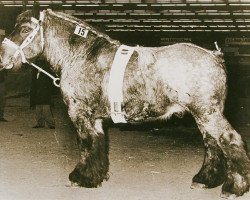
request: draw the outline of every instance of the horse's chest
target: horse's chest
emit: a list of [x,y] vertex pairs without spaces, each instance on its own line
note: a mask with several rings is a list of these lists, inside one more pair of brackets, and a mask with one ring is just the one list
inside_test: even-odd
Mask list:
[[81,110],[81,112],[85,112],[87,109],[89,112],[88,116],[93,116],[97,117],[105,115],[106,117],[108,111],[107,106],[107,99],[103,95],[102,87],[101,86],[102,82],[102,78],[96,73],[92,73],[90,72],[85,74],[81,73],[72,72],[71,75],[62,75],[61,80],[61,88],[64,101],[69,107],[69,110],[74,110],[73,114],[74,113],[80,113],[75,110]]

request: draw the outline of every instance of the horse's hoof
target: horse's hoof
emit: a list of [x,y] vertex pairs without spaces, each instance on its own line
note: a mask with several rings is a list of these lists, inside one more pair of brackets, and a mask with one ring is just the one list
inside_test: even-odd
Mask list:
[[101,173],[98,171],[91,169],[92,168],[87,169],[86,166],[81,163],[78,163],[74,170],[69,174],[69,179],[72,184],[70,185],[74,186],[90,188],[95,188],[100,187],[103,181],[104,180],[108,178],[107,176],[107,172],[103,173]]
[[193,182],[190,187],[192,189],[204,189],[208,188],[207,185],[201,183]]
[[220,197],[222,198],[231,199],[235,199],[237,196],[234,194],[229,193],[227,192],[223,192],[225,193],[221,193]]
[[98,184],[95,184],[95,181],[90,179],[90,178],[85,175],[79,170],[76,167],[69,175],[69,179],[71,183],[71,188],[72,186],[75,187],[79,187],[94,188],[98,186]]
[[245,193],[249,191],[249,181],[246,175],[244,175],[237,173],[232,173],[231,175],[230,173],[227,179],[224,183],[222,187],[222,193],[221,195],[222,197],[231,199],[236,197],[244,195]]

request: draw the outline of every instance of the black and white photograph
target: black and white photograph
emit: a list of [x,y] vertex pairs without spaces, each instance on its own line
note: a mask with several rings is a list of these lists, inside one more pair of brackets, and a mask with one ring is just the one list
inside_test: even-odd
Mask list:
[[250,200],[250,5],[250,0],[41,0],[7,0],[0,3],[0,200],[221,200],[225,199]]

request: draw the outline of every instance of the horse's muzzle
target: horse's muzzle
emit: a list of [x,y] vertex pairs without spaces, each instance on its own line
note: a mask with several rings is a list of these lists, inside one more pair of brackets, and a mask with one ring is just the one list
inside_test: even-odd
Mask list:
[[14,64],[12,63],[10,64],[5,66],[4,69],[12,69],[14,66]]
[[16,62],[16,58],[12,57],[11,57],[9,62],[5,63],[4,64],[3,59],[1,55],[0,56],[0,71],[3,69],[10,69],[14,67],[14,63]]

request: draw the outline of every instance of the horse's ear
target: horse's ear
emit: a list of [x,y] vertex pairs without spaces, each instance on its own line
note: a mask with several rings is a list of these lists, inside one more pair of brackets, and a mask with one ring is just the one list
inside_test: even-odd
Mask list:
[[39,18],[40,8],[38,3],[36,2],[35,2],[33,7],[32,10],[33,17],[37,19]]

